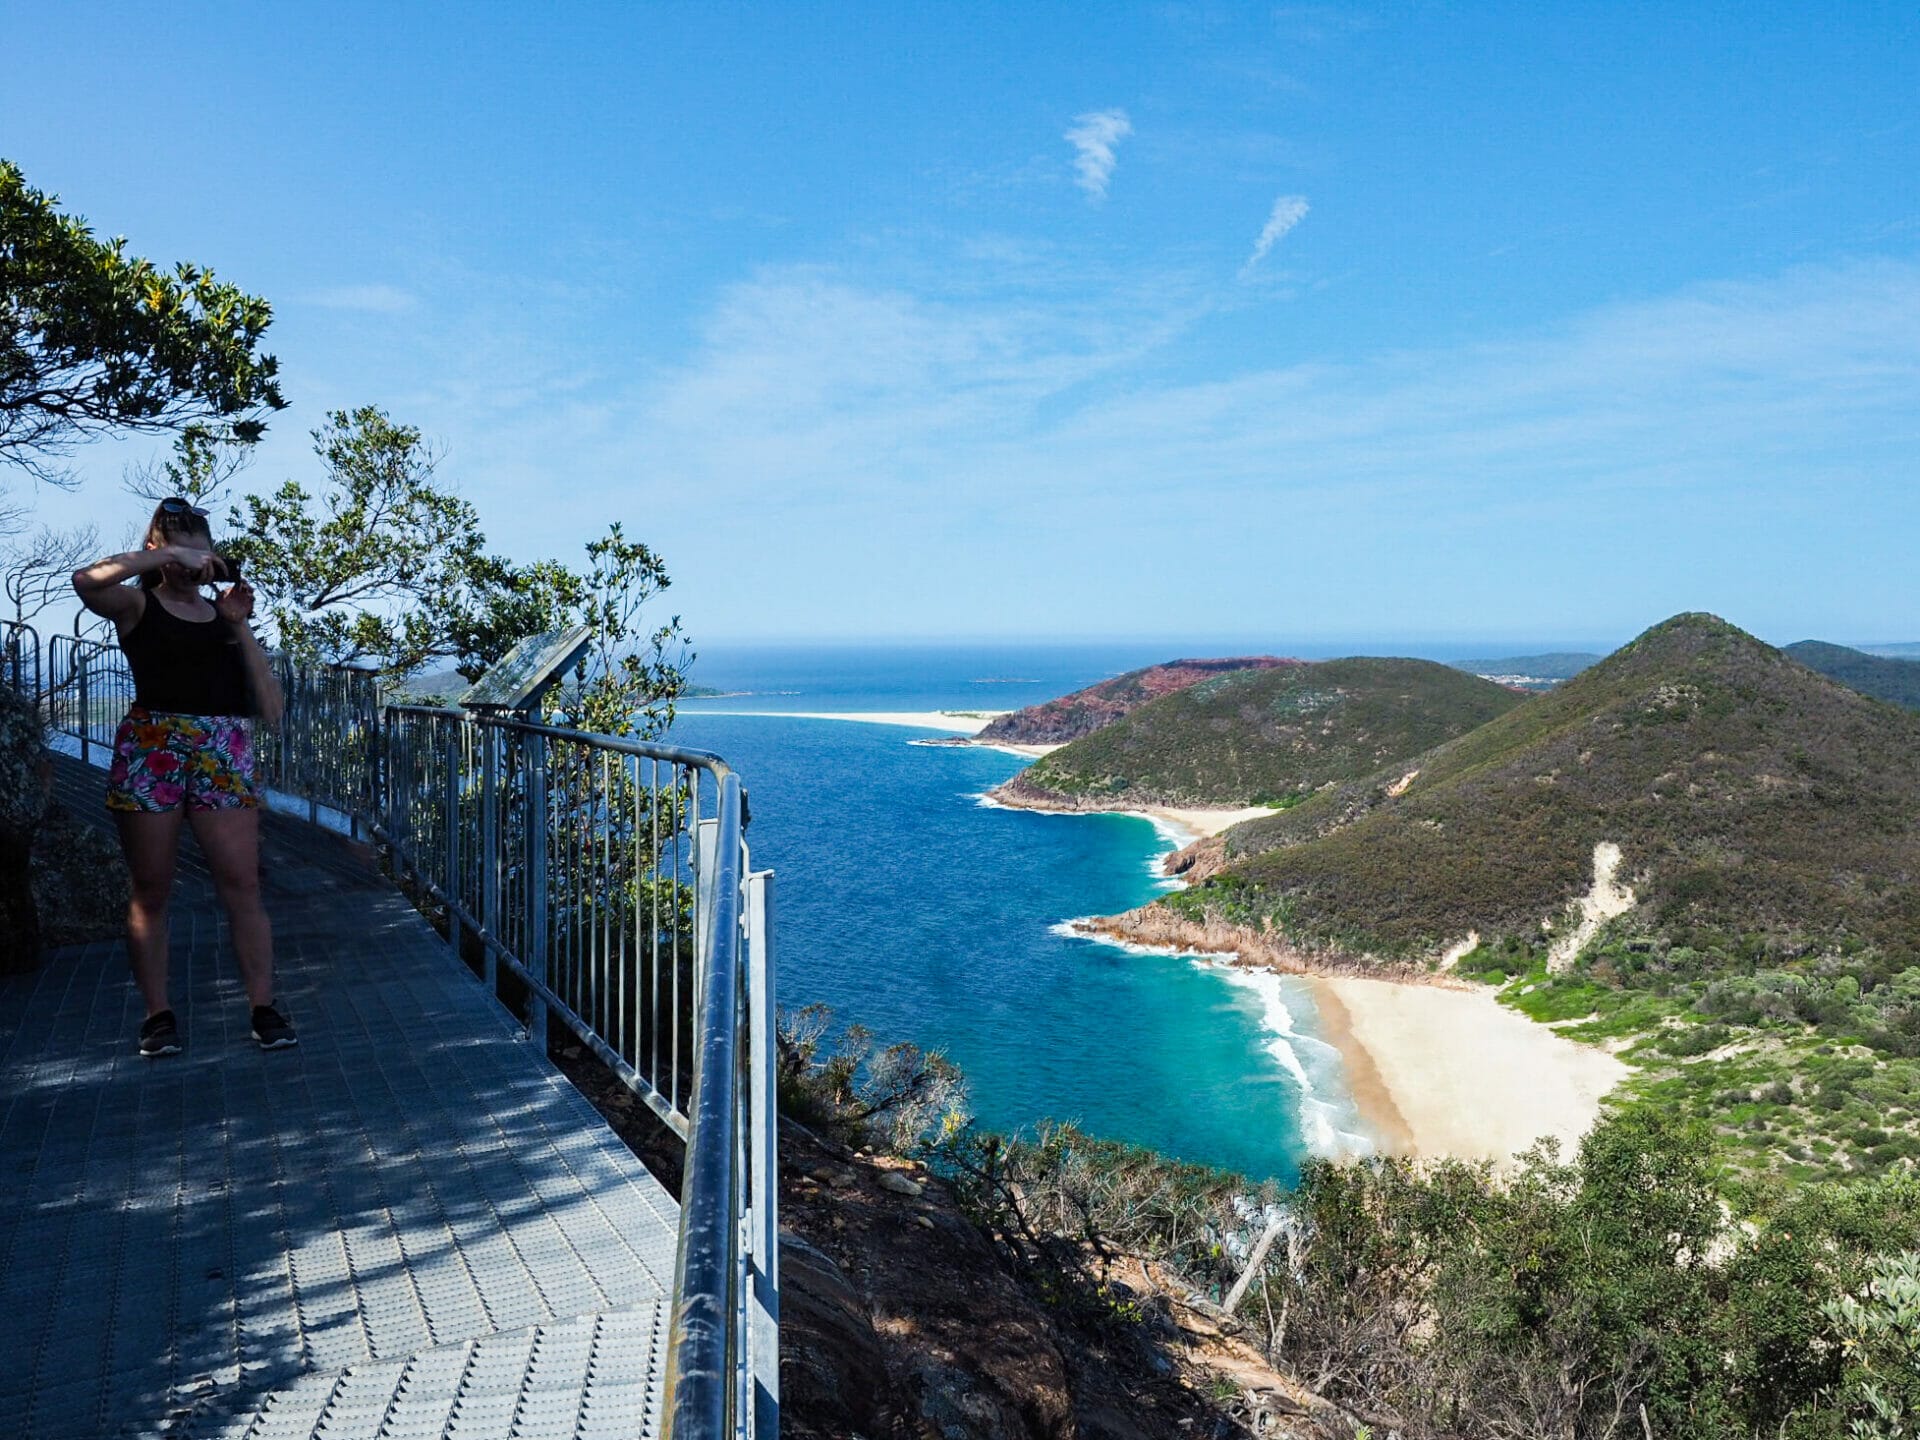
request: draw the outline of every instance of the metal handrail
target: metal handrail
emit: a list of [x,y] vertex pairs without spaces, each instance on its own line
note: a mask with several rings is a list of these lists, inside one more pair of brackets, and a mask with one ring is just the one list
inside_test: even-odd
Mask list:
[[[765,922],[770,875],[751,873],[745,834],[745,792],[736,773],[711,752],[431,706],[394,704],[383,711],[385,808],[373,832],[446,913],[451,944],[464,932],[529,988],[528,1034],[543,1037],[548,1018],[557,1018],[687,1142],[668,1370],[668,1436],[679,1440],[778,1435],[777,1209],[771,1044],[773,976]],[[687,772],[684,807],[677,781],[662,790],[656,777],[646,809],[657,816],[665,793],[676,815],[675,831],[695,840],[685,868],[693,883],[693,1036],[684,1051],[678,1041],[681,998],[675,989],[671,1003],[672,1046],[631,1033],[606,1035],[579,1010],[596,992],[572,987],[581,967],[534,911],[559,916],[565,886],[551,864],[567,858],[567,840],[549,844],[573,794],[553,803],[548,783],[582,772],[581,756],[612,756]],[[517,794],[549,830],[517,855],[494,814],[503,795]],[[517,932],[492,866],[522,863],[530,912]],[[677,983],[681,958],[676,889],[665,949]],[[470,809],[480,812],[478,828],[420,823]],[[438,811],[425,818],[411,812],[411,800],[428,793],[440,796]],[[701,819],[701,777],[715,788],[715,815]],[[662,946],[656,914],[653,976],[658,984]],[[682,1090],[681,1061],[692,1059],[691,1097]],[[589,814],[608,820],[595,806],[604,796],[594,791],[585,799]],[[517,766],[524,782],[516,792],[506,772]],[[680,857],[675,857],[670,885],[679,886]],[[654,835],[652,862],[662,858]]]
[[[279,664],[287,702],[280,726],[256,746],[276,791],[341,814],[385,843],[397,869],[442,909],[453,953],[477,944],[490,991],[500,962],[528,988],[527,1034],[544,1045],[548,1015],[560,1020],[686,1142],[666,1402],[669,1440],[771,1440],[778,1435],[778,1276],[772,1040],[771,874],[750,869],[744,787],[723,759],[706,751],[571,730],[535,721],[415,705],[379,706],[373,676]],[[48,699],[53,728],[78,740],[84,758],[103,745],[97,716],[133,696],[120,650],[77,636],[55,636]],[[29,628],[8,623],[0,638],[0,681],[18,686],[28,637],[39,677],[39,638]],[[702,818],[704,788],[714,794],[712,818]]]
[[699,1143],[712,1137],[730,1136],[737,1119],[738,1052],[722,1038],[736,1034],[742,976],[739,964],[717,963],[740,952],[742,879],[739,848],[724,845],[724,837],[740,827],[740,786],[731,775],[721,784],[716,851],[706,949],[709,960],[701,995],[699,1065],[684,1181],[673,1321],[679,1339],[670,1356],[667,1383],[668,1434],[733,1435],[737,1394],[728,1360],[735,1328],[740,1276],[731,1262],[740,1179],[734,1143]]
[[48,722],[55,731],[78,741],[81,759],[92,762],[95,748],[111,753],[114,730],[134,694],[133,680],[122,650],[76,634],[54,634],[48,639],[46,674]]
[[[471,716],[476,723],[507,725],[518,731],[566,740],[590,740],[599,748],[643,758],[652,758],[705,769],[718,777],[732,774],[731,767],[718,755],[712,752],[548,725],[538,722],[475,713]],[[467,714],[471,712],[444,710],[426,706],[390,705],[386,707],[388,713]]]
[[[32,624],[11,620],[0,620],[0,682],[25,695],[37,705],[44,703],[43,682],[44,677],[40,661],[40,639]],[[29,681],[27,663],[31,659],[31,677]]]

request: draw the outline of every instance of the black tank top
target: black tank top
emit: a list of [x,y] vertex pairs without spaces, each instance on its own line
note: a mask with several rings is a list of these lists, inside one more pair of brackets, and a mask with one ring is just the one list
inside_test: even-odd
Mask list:
[[152,591],[148,591],[140,621],[120,640],[135,683],[135,702],[152,710],[199,715],[251,715],[255,713],[238,642],[228,624],[217,617],[205,622],[186,621],[168,611]]

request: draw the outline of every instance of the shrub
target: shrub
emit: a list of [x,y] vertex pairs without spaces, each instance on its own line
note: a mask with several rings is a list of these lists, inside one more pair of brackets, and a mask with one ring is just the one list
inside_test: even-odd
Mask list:
[[1824,1304],[1822,1311],[1838,1332],[1847,1359],[1837,1399],[1850,1421],[1850,1434],[1860,1440],[1904,1440],[1920,1428],[1920,1253],[1909,1251],[1872,1260],[1865,1283],[1858,1293],[1843,1295]]

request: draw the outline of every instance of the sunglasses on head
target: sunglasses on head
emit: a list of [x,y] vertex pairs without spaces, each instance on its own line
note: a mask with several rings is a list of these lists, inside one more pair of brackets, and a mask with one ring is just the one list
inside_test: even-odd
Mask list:
[[161,513],[169,515],[184,515],[188,514],[204,517],[209,513],[206,509],[192,505],[182,497],[169,497],[161,501],[158,507]]

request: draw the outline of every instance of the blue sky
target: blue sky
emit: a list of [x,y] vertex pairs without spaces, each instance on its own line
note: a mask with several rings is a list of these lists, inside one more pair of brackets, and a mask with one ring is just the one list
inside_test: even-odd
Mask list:
[[[315,475],[306,434],[329,408],[374,402],[430,434],[503,551],[569,557],[615,517],[664,553],[676,582],[668,598],[696,638],[1242,636],[1281,648],[1330,640],[1620,640],[1677,609],[1712,609],[1772,640],[1920,638],[1920,118],[1920,10],[1913,6],[597,5],[206,5],[54,7],[1,0],[0,150],[74,210],[156,260],[193,259],[269,298],[289,398],[243,487]],[[121,468],[156,448],[148,442],[90,448],[82,495],[43,497],[49,517],[94,511],[118,537]]]

